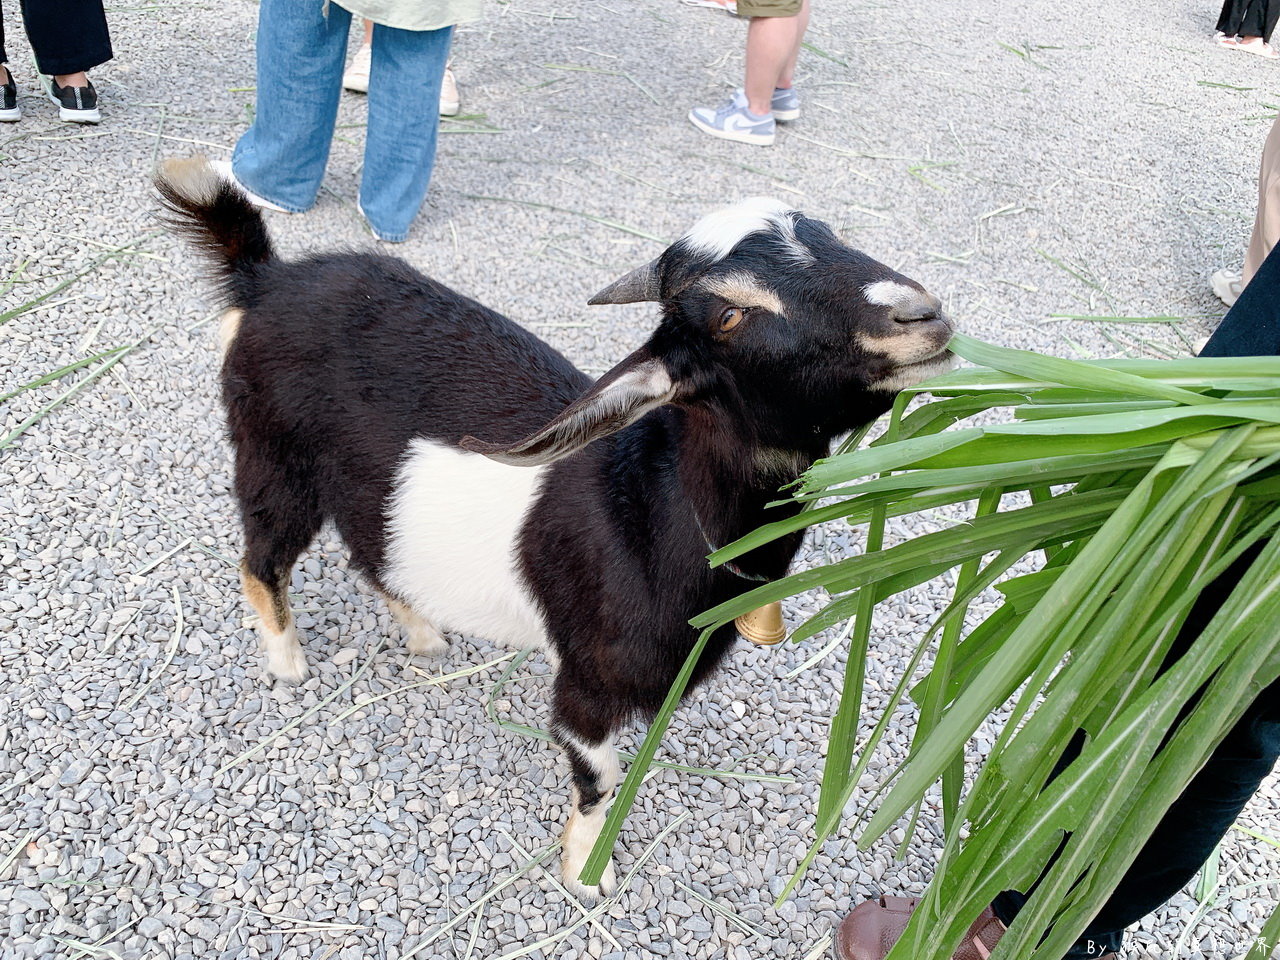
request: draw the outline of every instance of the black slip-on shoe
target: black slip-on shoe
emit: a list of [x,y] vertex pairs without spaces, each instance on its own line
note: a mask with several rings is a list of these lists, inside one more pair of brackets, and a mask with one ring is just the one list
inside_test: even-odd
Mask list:
[[88,123],[100,123],[101,116],[98,108],[96,91],[91,82],[85,87],[60,87],[54,78],[49,77],[49,98],[60,107],[60,119],[65,122]]
[[0,122],[15,122],[21,118],[21,110],[18,105],[16,84],[10,72],[6,81],[0,88]]

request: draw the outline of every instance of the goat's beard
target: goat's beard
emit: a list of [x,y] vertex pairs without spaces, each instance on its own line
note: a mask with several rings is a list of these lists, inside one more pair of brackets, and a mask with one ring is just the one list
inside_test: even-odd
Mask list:
[[870,385],[870,389],[877,391],[896,392],[913,387],[924,381],[947,372],[955,366],[955,355],[945,348],[937,354],[929,358],[895,368],[889,375],[877,382]]

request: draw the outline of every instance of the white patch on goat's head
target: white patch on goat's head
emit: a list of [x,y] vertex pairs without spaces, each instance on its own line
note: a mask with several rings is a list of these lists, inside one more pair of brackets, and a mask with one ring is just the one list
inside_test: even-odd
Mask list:
[[783,304],[777,293],[765,285],[760,279],[749,273],[739,271],[704,279],[701,283],[703,288],[731,305],[746,308],[754,307],[763,309],[779,316],[783,316]]
[[793,210],[788,204],[774,198],[752,197],[732,206],[720,209],[702,218],[683,237],[681,242],[693,252],[707,255],[718,261],[728,255],[745,237],[757,232],[775,230],[808,258],[808,251],[795,240],[794,225],[790,216]]
[[921,291],[908,285],[889,280],[880,280],[863,286],[863,296],[870,303],[892,307],[903,306],[914,302],[925,296]]

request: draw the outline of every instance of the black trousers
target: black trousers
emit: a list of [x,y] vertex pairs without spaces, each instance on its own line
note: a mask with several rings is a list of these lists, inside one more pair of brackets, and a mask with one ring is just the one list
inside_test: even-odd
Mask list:
[[[102,0],[19,0],[25,29],[41,73],[49,75],[66,75],[88,70],[111,59],[113,54]],[[6,50],[2,7],[0,7],[0,64],[9,61]]]
[[[1280,757],[1280,684],[1279,680],[1262,692],[1167,812],[1114,893],[1067,955],[1071,958],[1097,957],[1121,948],[1123,929],[1158,908],[1195,876]],[[1280,248],[1275,247],[1200,354],[1206,356],[1280,355]],[[1184,654],[1225,600],[1260,551],[1256,546],[1205,590],[1195,604],[1166,659],[1166,666]],[[1028,895],[1009,890],[999,895],[993,905],[997,916],[1007,924],[1012,922]],[[1074,758],[1078,746],[1059,763],[1059,771]]]
[[1225,0],[1216,29],[1229,37],[1240,36],[1257,36],[1269,41],[1280,17],[1280,0]]

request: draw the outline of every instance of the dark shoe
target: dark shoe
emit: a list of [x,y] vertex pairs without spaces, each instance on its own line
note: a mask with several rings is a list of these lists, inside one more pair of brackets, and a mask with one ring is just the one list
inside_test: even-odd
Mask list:
[[[834,945],[835,960],[883,960],[901,936],[919,900],[915,898],[883,896],[877,901],[867,901],[860,904],[837,927]],[[1007,928],[987,906],[969,929],[962,943],[952,956],[954,960],[987,960]],[[1116,954],[1109,953],[1098,960],[1117,960]]]
[[0,88],[0,122],[13,122],[19,120],[21,116],[21,110],[17,102],[17,89],[11,73],[6,70],[7,78],[5,83]]
[[85,87],[60,87],[54,78],[49,77],[49,96],[52,101],[60,106],[60,119],[65,122],[90,123],[97,124],[101,118],[98,108],[96,91],[91,82]]

